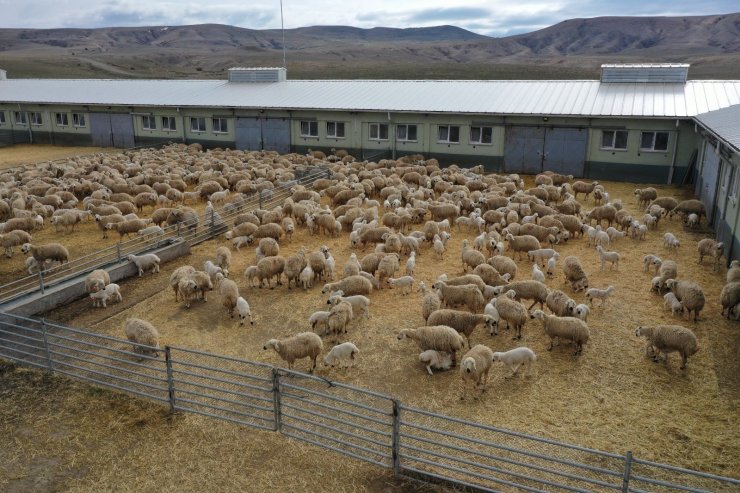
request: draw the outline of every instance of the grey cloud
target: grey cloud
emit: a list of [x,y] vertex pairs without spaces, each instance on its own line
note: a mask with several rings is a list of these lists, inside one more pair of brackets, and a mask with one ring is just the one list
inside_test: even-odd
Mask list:
[[411,14],[407,17],[407,21],[412,22],[438,22],[449,23],[454,21],[469,20],[490,17],[492,14],[490,10],[481,8],[467,7],[454,7],[452,8],[428,9]]

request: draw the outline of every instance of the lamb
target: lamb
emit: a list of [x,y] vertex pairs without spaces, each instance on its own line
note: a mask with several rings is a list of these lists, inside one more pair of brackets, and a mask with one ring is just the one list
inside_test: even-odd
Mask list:
[[430,349],[422,352],[419,356],[419,360],[426,365],[426,369],[430,375],[433,375],[432,369],[437,369],[445,371],[450,369],[452,365],[452,359],[448,352],[442,352]]
[[390,288],[401,288],[401,294],[410,294],[412,290],[414,281],[413,277],[409,276],[401,276],[403,277],[396,278],[388,277],[387,282]]
[[532,273],[532,280],[534,280],[538,282],[543,283],[545,282],[545,274],[541,271],[536,263],[533,264]]
[[716,241],[712,239],[706,238],[698,242],[697,248],[699,255],[698,263],[701,264],[705,255],[713,258],[713,270],[717,271],[719,267],[719,263],[724,251],[724,243]]
[[661,353],[665,353],[665,359],[667,362],[667,354],[671,352],[677,352],[681,355],[682,361],[680,369],[685,369],[688,358],[697,352],[699,348],[695,334],[690,330],[684,327],[676,325],[657,325],[655,326],[640,326],[636,328],[634,335],[638,337],[642,336],[647,338],[646,354],[654,359],[652,360],[658,363]]
[[350,302],[339,299],[338,298],[330,311],[327,321],[328,329],[330,333],[333,333],[338,336],[342,333],[347,333],[347,327],[349,323],[353,318],[353,309]]
[[680,246],[680,241],[671,233],[669,232],[664,234],[664,241],[663,243],[664,247],[671,249],[674,248],[679,248]]
[[648,272],[651,266],[656,266],[656,275],[659,267],[663,263],[661,258],[653,254],[648,254],[643,257],[643,272]]
[[531,261],[537,264],[541,262],[543,267],[546,260],[552,259],[556,259],[556,260],[560,257],[559,253],[552,249],[541,249],[531,250],[527,252],[528,258]]
[[292,337],[280,340],[276,339],[271,339],[267,341],[263,347],[263,351],[271,348],[275,350],[281,358],[288,363],[288,369],[292,370],[295,360],[308,357],[313,361],[309,372],[312,373],[316,367],[316,359],[323,349],[323,343],[321,339],[317,334],[310,332],[302,332]]
[[312,287],[314,278],[314,272],[310,265],[308,265],[300,272],[299,277],[300,284],[304,291]]
[[229,270],[231,263],[231,254],[230,250],[226,247],[217,247],[216,253],[215,264],[216,265],[221,268],[224,276],[229,277]]
[[419,284],[419,291],[422,292],[422,316],[425,322],[427,321],[432,312],[441,308],[441,301],[435,291],[426,287],[425,283],[422,280]]
[[577,304],[574,310],[574,316],[587,323],[587,319],[590,313],[590,310],[587,304]]
[[100,269],[96,269],[89,274],[85,279],[85,291],[88,293],[93,293],[102,290],[106,285],[110,284],[110,277],[107,271]]
[[486,259],[483,254],[476,250],[469,247],[468,239],[463,240],[461,257],[463,269],[466,273],[468,267],[475,268],[479,265],[485,263]]
[[446,248],[439,235],[435,235],[433,238],[433,246],[434,250],[438,257],[438,258],[442,259]]
[[189,265],[185,265],[177,268],[171,275],[169,281],[169,285],[172,287],[175,294],[175,301],[178,302],[179,291],[178,286],[181,280],[188,278],[192,274],[196,271],[195,268]]
[[361,275],[356,276],[351,276],[335,282],[325,284],[320,293],[324,294],[340,290],[347,296],[358,295],[369,295],[372,291],[373,287],[370,281]]
[[406,263],[406,272],[407,276],[409,276],[413,277],[415,267],[416,259],[416,252],[412,251]]
[[578,318],[572,317],[560,317],[545,314],[542,310],[536,310],[531,313],[531,318],[542,320],[545,333],[549,336],[550,340],[548,351],[551,351],[554,345],[554,341],[563,339],[572,341],[576,344],[576,349],[573,355],[576,356],[580,355],[584,344],[588,342],[590,335],[589,329],[585,322]]
[[450,307],[460,305],[464,305],[473,313],[481,311],[485,304],[482,293],[478,287],[473,284],[467,284],[459,286],[452,286],[443,281],[436,281],[432,287],[440,291],[440,298],[444,305]]
[[606,303],[608,299],[615,289],[614,286],[609,285],[606,289],[591,288],[586,291],[586,297],[592,307],[595,299],[600,299],[602,306]]
[[137,318],[129,318],[124,323],[123,328],[127,339],[133,343],[133,352],[144,355],[151,353],[155,356],[158,356],[159,342],[159,334],[156,328],[150,322]]
[[338,365],[341,368],[352,367],[355,363],[356,357],[359,353],[359,351],[355,344],[351,342],[346,342],[334,346],[324,358],[324,365],[333,367]]
[[254,321],[252,315],[250,306],[246,299],[241,296],[239,296],[236,301],[235,307],[235,311],[238,316],[240,321],[240,325],[243,325],[245,320],[249,317],[250,324],[254,326]]
[[600,270],[603,270],[605,262],[610,262],[611,264],[610,269],[616,266],[617,270],[619,265],[620,256],[618,252],[614,251],[605,251],[601,245],[597,245],[596,248],[599,254],[601,265]]
[[546,299],[546,305],[554,315],[561,316],[573,316],[576,308],[576,302],[567,296],[563,291],[557,290],[552,290],[548,295]]
[[556,263],[557,259],[554,257],[549,259],[548,259],[546,271],[546,274],[549,278],[553,278],[555,274]]
[[127,256],[127,259],[135,265],[138,271],[138,276],[142,277],[144,272],[151,269],[153,273],[160,273],[160,258],[154,254],[150,254],[136,255],[132,254]]
[[688,317],[690,318],[693,311],[693,321],[697,321],[700,313],[704,306],[705,302],[705,296],[700,286],[695,283],[688,281],[678,281],[674,279],[669,279],[665,281],[665,286],[672,291],[681,302]]
[[610,243],[611,242],[616,242],[617,238],[622,238],[626,236],[626,233],[618,230],[611,226],[607,228],[606,232],[609,238]]
[[513,236],[510,232],[504,237],[509,243],[509,247],[512,251],[512,258],[516,255],[518,260],[520,257],[520,252],[527,252],[540,249],[540,242],[535,236],[529,235]]
[[30,252],[32,257],[41,265],[48,260],[60,262],[61,265],[69,261],[69,252],[64,246],[58,243],[52,243],[36,246],[30,243],[24,243],[21,247],[22,253],[26,254]]
[[572,289],[577,292],[588,288],[588,278],[582,267],[578,258],[574,256],[569,256],[564,259],[563,271],[566,282],[570,284]]
[[692,229],[696,228],[699,224],[699,217],[696,213],[692,213],[687,216],[687,217],[685,221],[685,226],[688,228]]
[[493,352],[493,362],[497,362],[500,361],[504,363],[506,372],[505,378],[510,378],[514,376],[521,367],[525,367],[527,371],[526,370],[525,376],[530,376],[532,373],[534,363],[536,360],[536,354],[530,349],[526,347],[518,347],[505,352]]
[[355,253],[351,253],[350,257],[345,265],[343,273],[343,278],[358,275],[361,270],[361,266],[359,262]]
[[113,283],[109,283],[101,290],[93,292],[90,292],[89,296],[93,301],[93,307],[100,306],[104,308],[107,307],[107,301],[114,299],[119,302],[123,301],[119,285]]
[[535,304],[539,303],[541,308],[543,308],[549,293],[548,289],[543,283],[533,280],[520,280],[501,286],[495,288],[493,293],[497,295],[512,290],[515,292],[515,298],[517,301],[524,299],[533,300],[532,305],[530,305],[529,309],[533,308]]
[[527,310],[518,302],[513,300],[516,294],[513,290],[510,290],[496,298],[496,308],[499,313],[500,319],[504,320],[507,324],[507,328],[513,326],[514,328],[514,340],[522,338],[521,332],[527,320]]
[[494,352],[485,345],[479,344],[470,349],[462,358],[460,370],[463,383],[463,391],[461,396],[461,400],[465,398],[469,385],[472,381],[474,387],[478,389],[480,394],[484,392],[490,370],[492,366]]
[[440,309],[431,313],[427,320],[427,325],[443,325],[451,327],[457,330],[460,334],[465,335],[468,342],[468,346],[472,347],[470,341],[475,328],[483,323],[490,333],[494,331],[494,318],[486,314],[471,314],[467,312],[447,309]]
[[441,325],[443,326],[426,326],[415,329],[402,329],[397,336],[398,340],[402,340],[408,338],[416,341],[421,350],[425,350],[432,349],[449,353],[451,356],[453,368],[456,364],[456,353],[464,347],[464,339],[456,330],[450,327]]
[[678,213],[683,215],[687,215],[693,213],[697,214],[699,217],[699,223],[702,216],[706,217],[706,210],[704,205],[701,201],[694,199],[688,199],[690,200],[685,200],[677,204],[675,208],[670,213]]
[[223,273],[222,269],[209,260],[204,263],[204,270],[209,276],[213,283],[216,279],[216,274],[220,274],[226,277]]
[[675,315],[677,311],[683,313],[683,304],[676,297],[674,293],[670,292],[664,295],[664,306],[671,310],[672,315]]
[[333,292],[327,302],[330,305],[335,305],[342,301],[348,301],[352,306],[352,319],[358,319],[364,317],[368,319],[370,318],[370,299],[362,295],[344,296],[344,292],[340,291]]
[[313,331],[317,333],[321,330],[320,334],[326,334],[328,331],[328,317],[330,313],[329,311],[317,311],[312,314],[309,318],[309,323]]

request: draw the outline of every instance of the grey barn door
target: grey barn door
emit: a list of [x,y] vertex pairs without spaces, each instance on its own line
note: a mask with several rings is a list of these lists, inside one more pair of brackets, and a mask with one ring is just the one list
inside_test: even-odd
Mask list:
[[256,118],[245,118],[241,117],[236,119],[235,132],[235,143],[236,149],[243,150],[262,150],[262,130],[260,121]]
[[544,147],[545,137],[545,129],[534,127],[507,127],[506,130],[504,156],[505,166],[505,171],[517,173],[535,174],[542,171],[542,152]]
[[280,119],[268,119],[262,120],[263,150],[272,150],[280,153],[285,154],[290,152],[290,121],[286,118]]
[[90,113],[89,118],[90,124],[92,145],[100,147],[112,147],[113,145],[112,131],[110,114],[106,113]]
[[714,151],[713,146],[707,145],[704,154],[704,158],[701,175],[701,180],[702,184],[700,192],[700,200],[704,203],[710,225],[712,222],[713,212],[715,201],[717,185],[719,174],[719,164],[720,160],[718,155]]
[[120,148],[131,148],[135,147],[135,141],[133,123],[133,116],[128,114],[110,114],[111,128],[112,130],[113,146]]
[[543,158],[543,171],[551,171],[566,175],[572,175],[578,177],[584,176],[585,163],[587,148],[587,141],[588,131],[584,129],[572,128],[551,128],[546,130]]

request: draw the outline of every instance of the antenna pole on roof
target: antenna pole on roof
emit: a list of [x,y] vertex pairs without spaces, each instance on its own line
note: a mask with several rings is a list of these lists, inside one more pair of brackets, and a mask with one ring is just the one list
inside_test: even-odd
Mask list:
[[286,57],[285,34],[284,28],[283,9],[283,5],[282,0],[280,0],[281,22],[282,41],[283,61],[283,68],[287,68],[286,63]]

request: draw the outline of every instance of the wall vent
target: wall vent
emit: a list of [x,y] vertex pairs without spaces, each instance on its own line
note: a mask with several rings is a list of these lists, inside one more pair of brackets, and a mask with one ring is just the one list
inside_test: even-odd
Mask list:
[[257,67],[257,68],[236,67],[228,69],[228,82],[251,83],[271,83],[285,81],[287,78],[287,72],[286,68]]
[[686,83],[688,76],[689,64],[601,64],[601,82],[608,83]]

